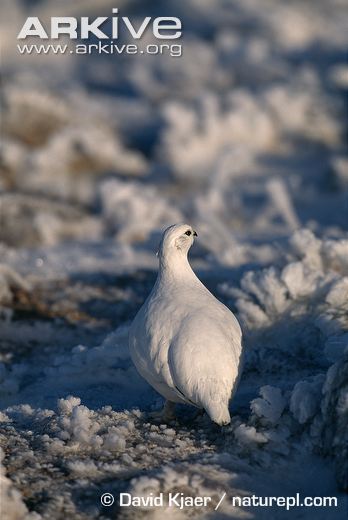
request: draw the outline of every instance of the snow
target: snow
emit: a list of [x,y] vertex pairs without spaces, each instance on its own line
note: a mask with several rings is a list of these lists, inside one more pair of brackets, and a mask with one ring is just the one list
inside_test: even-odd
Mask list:
[[[46,21],[50,16],[91,16],[110,15],[115,2],[60,2],[58,14],[56,0],[28,1],[4,0],[0,8],[3,77],[1,103],[2,141],[0,152],[0,366],[1,516],[7,520],[49,518],[162,518],[164,513],[174,518],[285,518],[283,509],[235,508],[226,500],[219,510],[180,510],[107,508],[100,505],[101,493],[183,492],[189,496],[208,495],[215,506],[225,490],[228,496],[295,496],[338,496],[338,508],[315,508],[318,520],[345,518],[347,481],[348,333],[348,262],[346,120],[347,63],[347,12],[344,0],[277,2],[270,0],[193,0],[161,3],[151,8],[151,15],[164,16],[167,10],[183,20],[183,56],[129,56],[124,61],[115,56],[22,56],[15,50],[18,21],[34,15]],[[139,377],[131,361],[126,343],[130,324],[153,285],[157,267],[156,253],[164,227],[179,221],[188,221],[199,234],[189,258],[203,283],[236,314],[242,325],[245,345],[244,373],[231,408],[232,424],[223,432],[185,406],[178,409],[178,420],[167,424],[153,422],[148,413],[162,407],[162,398]],[[121,15],[142,17],[148,13],[141,2],[118,1]],[[287,515],[311,520],[313,508],[294,509]],[[143,43],[154,43],[147,34]]]
[[168,225],[182,218],[180,211],[171,204],[169,200],[164,197],[158,200],[157,191],[153,186],[144,186],[139,183],[127,183],[114,179],[103,182],[101,186],[101,200],[103,215],[105,219],[107,228],[110,233],[114,232],[119,240],[123,242],[133,242],[139,240],[144,241],[154,229],[164,225]]
[[281,390],[268,385],[260,388],[260,393],[261,397],[251,401],[250,406],[253,413],[259,417],[263,417],[272,424],[276,424],[280,422],[279,421],[286,404],[286,400],[283,398]]
[[313,381],[299,381],[295,386],[292,392],[290,400],[290,410],[299,423],[303,424],[311,418],[318,412],[320,404],[321,391],[323,383],[323,376],[320,375],[315,377]]
[[235,429],[234,434],[238,442],[245,445],[260,444],[267,443],[268,441],[266,437],[262,433],[258,432],[253,426],[248,426],[241,424]]
[[10,479],[6,477],[5,471],[2,462],[4,455],[3,451],[0,447],[0,488],[1,504],[2,518],[5,520],[38,520],[43,517],[35,512],[29,513],[20,493],[13,485]]

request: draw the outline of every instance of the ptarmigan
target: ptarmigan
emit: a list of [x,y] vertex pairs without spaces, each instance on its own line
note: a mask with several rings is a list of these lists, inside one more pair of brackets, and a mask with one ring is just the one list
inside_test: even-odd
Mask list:
[[235,391],[240,377],[242,349],[241,340],[242,335],[239,323],[231,311],[214,297],[196,276],[189,265],[187,255],[197,233],[188,224],[178,224],[170,227],[164,232],[159,249],[159,273],[153,289],[136,316],[131,326],[129,340],[131,357],[139,373],[167,400],[164,411],[167,416],[173,411],[174,403],[180,402],[193,405],[206,411],[212,420],[219,425],[225,425],[230,423],[229,402]]

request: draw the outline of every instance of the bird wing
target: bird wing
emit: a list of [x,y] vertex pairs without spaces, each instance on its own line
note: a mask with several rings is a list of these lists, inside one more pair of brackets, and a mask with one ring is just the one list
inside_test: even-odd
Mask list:
[[225,311],[217,306],[214,311],[210,308],[209,313],[200,311],[187,316],[183,321],[177,334],[171,342],[168,353],[169,368],[175,385],[188,400],[205,409],[218,406],[218,403],[228,403],[238,382],[241,353],[241,335],[238,323],[230,311]]
[[156,313],[149,312],[149,308],[146,304],[138,313],[131,326],[129,334],[129,347],[131,357],[138,371],[142,377],[162,395],[167,399],[176,402],[180,402],[187,401],[175,386],[173,382],[168,362],[168,352],[170,339],[172,335],[168,322],[165,328],[166,320],[162,321],[160,318],[160,313]]

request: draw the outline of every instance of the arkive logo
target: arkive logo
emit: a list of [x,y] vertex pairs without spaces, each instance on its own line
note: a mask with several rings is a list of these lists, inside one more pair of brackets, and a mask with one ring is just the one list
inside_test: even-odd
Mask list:
[[[45,27],[38,17],[28,17],[17,35],[17,40],[24,40],[35,37],[41,40],[57,40],[61,37],[67,37],[73,41],[78,40],[82,42],[91,38],[99,40],[98,44],[81,43],[75,45],[74,49],[69,49],[70,53],[83,54],[91,54],[96,50],[101,53],[112,54],[164,54],[165,50],[169,50],[171,56],[182,56],[182,44],[174,44],[173,41],[180,39],[182,35],[182,21],[177,17],[160,16],[154,18],[147,16],[139,20],[133,21],[127,16],[118,16],[119,8],[113,8],[111,17],[99,17],[92,19],[86,16],[78,17],[51,17],[49,27]],[[69,46],[55,44],[45,45],[34,45],[17,45],[20,54],[31,53],[30,48],[35,52],[48,54],[44,49],[48,47],[56,54],[65,53]],[[143,36],[151,30],[154,42],[141,48],[138,44]],[[121,44],[118,41],[120,37],[126,37],[132,39],[135,43]],[[58,52],[54,50],[60,48]]]

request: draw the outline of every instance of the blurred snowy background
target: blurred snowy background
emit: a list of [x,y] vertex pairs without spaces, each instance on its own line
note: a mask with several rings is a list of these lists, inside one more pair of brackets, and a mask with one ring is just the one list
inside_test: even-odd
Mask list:
[[[100,493],[129,490],[137,495],[173,491],[212,496],[216,504],[223,491],[231,495],[334,495],[340,498],[336,509],[315,508],[316,519],[345,519],[347,480],[348,375],[348,160],[346,155],[348,70],[347,57],[348,12],[345,0],[254,0],[118,1],[120,14],[135,17],[173,15],[183,19],[183,56],[19,56],[15,37],[29,14],[46,21],[52,16],[110,16],[114,1],[1,0],[0,15],[2,55],[0,193],[0,418],[3,465],[1,483],[3,519],[74,518],[163,518],[163,510],[120,511],[100,506]],[[246,365],[240,389],[232,406],[233,424],[224,437],[205,417],[195,421],[184,409],[176,425],[151,425],[146,412],[161,405],[161,399],[138,376],[127,353],[127,331],[130,322],[154,282],[157,264],[155,253],[160,234],[167,225],[184,220],[196,227],[199,236],[191,255],[192,264],[204,283],[239,316],[245,333]],[[283,510],[235,510],[225,501],[218,512],[197,510],[198,518],[284,518]],[[313,509],[301,508],[295,518],[313,518]],[[187,511],[170,511],[170,518],[187,518]]]

